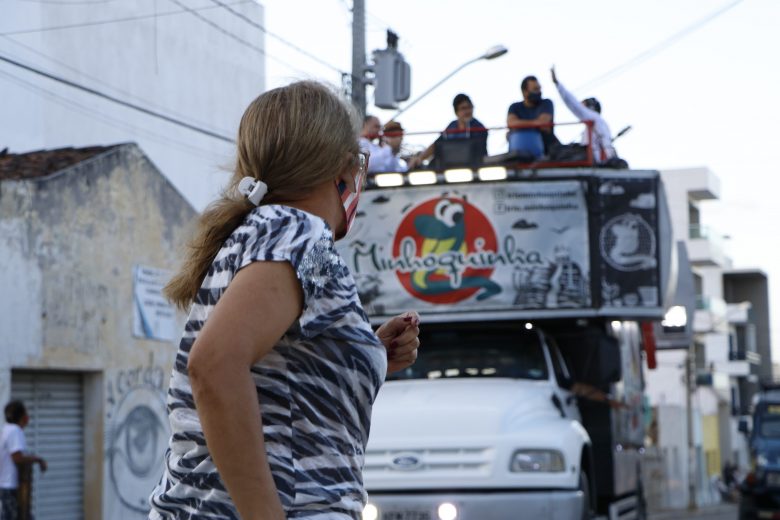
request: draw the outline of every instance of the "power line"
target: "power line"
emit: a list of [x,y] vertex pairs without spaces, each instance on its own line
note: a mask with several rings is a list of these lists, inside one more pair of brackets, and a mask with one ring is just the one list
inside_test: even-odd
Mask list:
[[220,0],[210,0],[214,3],[222,7],[235,16],[241,19],[250,25],[256,28],[287,46],[293,49],[303,55],[340,74],[345,74],[346,72],[298,46],[278,35],[268,30],[263,26],[239,12]]
[[[132,93],[109,84],[96,77],[86,73],[38,50],[32,47],[7,36],[0,35],[0,37],[4,38],[14,44],[19,46],[60,66],[88,79],[97,84],[104,86],[127,97],[141,102],[148,107],[154,108],[163,112],[166,112],[177,118],[185,120],[186,118],[154,103],[133,94]],[[204,122],[193,121],[190,117],[190,123],[200,126],[207,126]]]
[[305,76],[309,76],[309,73],[300,69],[298,69],[279,59],[269,54],[262,48],[248,41],[243,39],[189,7],[183,4],[178,0],[169,0],[171,1],[219,32],[257,52],[263,56],[269,58],[287,68]]
[[105,4],[113,2],[118,0],[77,0],[69,1],[47,0],[17,0],[30,3],[49,4],[62,6],[83,5],[92,5]]
[[231,144],[235,141],[230,138],[209,130],[166,115],[117,98],[97,90],[71,81],[61,77],[46,72],[2,55],[0,55],[0,60],[28,71],[74,88],[148,115],[208,136]]
[[583,90],[617,75],[623,71],[628,69],[645,61],[653,56],[689,34],[699,29],[716,18],[740,4],[744,0],[736,0],[730,4],[708,15],[646,50],[641,52],[625,62],[594,78],[574,90]]
[[[97,21],[44,27],[29,29],[25,29],[3,32],[0,35],[7,36],[51,31],[86,27],[125,22],[182,14],[188,11],[184,9],[179,10],[163,12],[155,14],[150,14]],[[194,11],[202,11],[207,10],[218,9],[221,7],[209,5],[197,8],[190,8]],[[231,5],[236,5],[248,3],[253,3],[253,0],[240,0]]]
[[207,159],[213,159],[213,155],[209,155],[204,153],[203,149],[142,129],[138,128],[123,121],[112,118],[105,114],[96,111],[89,107],[68,99],[40,86],[24,80],[4,71],[0,70],[0,77],[5,77],[6,79],[37,93],[54,101],[69,109],[87,116],[110,126],[132,132],[157,142],[178,148],[183,150],[200,156]]

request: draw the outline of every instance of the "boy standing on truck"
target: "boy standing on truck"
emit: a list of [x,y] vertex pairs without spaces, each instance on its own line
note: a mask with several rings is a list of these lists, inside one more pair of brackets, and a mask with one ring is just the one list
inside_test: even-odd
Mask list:
[[[593,121],[593,127],[591,132],[594,158],[595,162],[602,164],[617,156],[612,143],[612,136],[610,128],[601,114],[601,106],[597,99],[592,97],[586,99],[581,102],[561,84],[556,75],[555,68],[551,68],[552,81],[556,86],[561,97],[569,110],[581,121]],[[588,145],[589,132],[585,131],[582,138],[582,144]]]

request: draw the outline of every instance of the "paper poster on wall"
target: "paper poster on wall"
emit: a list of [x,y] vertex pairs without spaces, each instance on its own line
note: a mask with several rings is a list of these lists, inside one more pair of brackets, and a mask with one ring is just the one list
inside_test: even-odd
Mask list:
[[133,276],[133,293],[134,305],[133,336],[140,338],[163,341],[175,341],[179,333],[175,310],[171,304],[166,300],[162,292],[171,275],[169,271],[141,265],[135,265]]

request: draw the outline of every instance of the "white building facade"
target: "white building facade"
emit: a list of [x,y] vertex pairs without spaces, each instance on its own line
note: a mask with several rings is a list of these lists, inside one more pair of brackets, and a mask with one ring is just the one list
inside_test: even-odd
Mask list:
[[[720,198],[720,181],[707,167],[686,169],[661,171],[670,211],[674,241],[685,243],[693,274],[696,297],[696,311],[688,320],[692,320],[693,343],[688,350],[660,350],[657,354],[658,368],[648,372],[646,390],[651,406],[655,407],[658,432],[657,444],[664,457],[668,478],[663,507],[680,508],[689,505],[691,480],[696,490],[696,502],[700,505],[719,501],[714,483],[726,462],[736,463],[744,470],[749,463],[745,438],[737,432],[741,388],[745,388],[744,379],[751,377],[752,365],[757,362],[757,356],[736,356],[734,325],[724,298],[724,274],[733,266],[723,247],[725,238],[702,222],[702,205]],[[692,413],[693,453],[688,449],[686,365],[691,360]]]
[[[16,61],[16,65],[0,59],[0,149],[8,147],[12,154],[40,149],[89,146],[121,142],[137,142],[159,168],[196,208],[202,209],[216,195],[226,179],[225,169],[231,167],[238,121],[249,102],[265,90],[264,32],[234,14],[243,15],[255,24],[263,27],[263,7],[254,1],[160,0],[72,2],[68,0],[40,2],[12,0],[4,1],[0,23],[0,57]],[[220,137],[215,137],[160,119],[36,73],[23,67],[33,68],[182,122]]]

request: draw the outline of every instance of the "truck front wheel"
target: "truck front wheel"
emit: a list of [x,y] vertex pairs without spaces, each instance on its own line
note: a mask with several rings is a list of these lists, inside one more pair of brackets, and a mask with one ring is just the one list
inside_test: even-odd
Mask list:
[[581,469],[579,481],[579,489],[583,494],[582,520],[590,520],[593,516],[590,485],[589,479],[587,473]]

